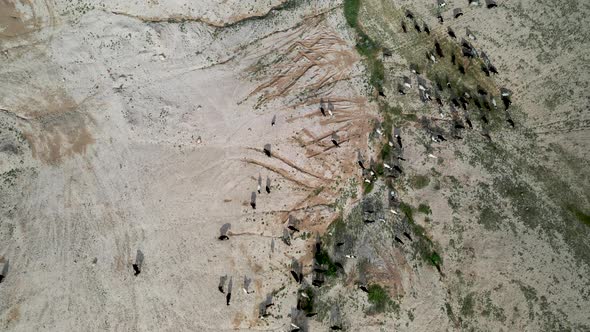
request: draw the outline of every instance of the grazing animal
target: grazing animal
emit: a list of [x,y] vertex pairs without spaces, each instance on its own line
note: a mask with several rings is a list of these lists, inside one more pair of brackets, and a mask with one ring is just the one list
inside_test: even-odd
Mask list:
[[357,158],[359,166],[363,169],[365,169],[365,167],[363,163],[363,159],[362,155],[360,151],[358,151],[357,154]]
[[256,192],[252,192],[251,195],[251,200],[250,204],[253,209],[256,209]]
[[510,107],[511,103],[512,103],[509,97],[507,96],[502,96],[502,100],[506,110]]
[[331,116],[333,116],[334,106],[332,102],[328,101],[328,114]]
[[507,121],[510,125],[513,129],[515,126],[515,125],[514,121],[510,118],[508,118]]
[[223,241],[225,240],[229,240],[229,236],[227,234],[231,226],[231,224],[227,223],[220,228],[220,235],[218,238],[218,239]]
[[405,237],[406,236],[411,242],[412,240],[412,239],[410,235],[408,234],[410,233],[405,232],[403,233]]
[[265,144],[263,150],[264,154],[268,157],[271,157],[271,144]]
[[449,27],[448,30],[448,35],[453,38],[456,39],[456,36],[453,30]]
[[250,291],[250,283],[252,283],[252,279],[248,278],[249,277],[244,276],[244,288],[241,289],[247,294],[254,293],[254,291]]
[[420,33],[421,31],[421,29],[417,22],[415,22],[414,25],[416,31]]
[[144,255],[141,250],[138,249],[136,255],[135,263],[132,266],[134,271],[134,275],[136,276],[140,274],[144,258]]
[[6,260],[4,263],[2,270],[0,273],[0,283],[2,283],[2,282],[7,275],[8,274],[9,264],[9,260]]
[[331,137],[331,140],[333,144],[337,147],[339,147],[338,139],[339,139],[337,134],[335,133],[337,132],[334,132]]
[[261,187],[262,179],[260,174],[259,175],[258,180],[257,191],[259,195],[261,192]]
[[444,56],[442,49],[438,41],[435,41],[435,50],[437,55],[441,58],[445,57]]
[[220,283],[219,281],[218,289],[221,293],[225,293],[225,291],[224,289],[227,278],[227,275],[225,275],[220,277]]
[[228,286],[228,292],[226,296],[226,305],[228,306],[230,305],[231,295],[233,284],[233,277],[230,277],[229,283]]

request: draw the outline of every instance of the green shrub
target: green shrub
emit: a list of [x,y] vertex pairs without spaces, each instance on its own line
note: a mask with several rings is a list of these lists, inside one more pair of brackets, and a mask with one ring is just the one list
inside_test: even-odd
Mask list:
[[475,305],[475,300],[472,293],[469,294],[463,298],[462,303],[460,310],[462,316],[473,316],[473,315],[475,311],[474,307]]
[[391,155],[391,148],[389,144],[387,143],[385,143],[382,148],[381,153],[381,158],[384,162],[388,160],[390,155]]
[[373,190],[374,186],[374,182],[366,183],[368,182],[363,182],[364,184],[364,194],[368,194]]
[[440,267],[442,264],[442,259],[439,254],[434,251],[430,254],[430,255],[429,259],[430,263],[436,266]]
[[581,222],[589,226],[590,226],[590,215],[586,214],[580,210],[575,207],[569,205],[568,210],[573,213],[576,218]]
[[382,90],[385,75],[384,72],[384,66],[377,56],[379,51],[381,50],[381,46],[367,35],[358,25],[358,17],[360,6],[360,0],[344,0],[344,15],[346,20],[349,25],[356,30],[358,36],[356,48],[359,53],[366,58],[370,76],[369,75],[369,80],[372,86],[376,87],[377,89]]
[[413,221],[413,208],[411,205],[401,202],[399,207],[400,209],[406,216],[412,223]]
[[351,27],[356,28],[357,24],[358,17],[358,13],[360,8],[360,0],[345,0],[343,6],[344,4],[344,15],[347,22]]
[[315,254],[315,258],[319,265],[325,265],[327,268],[326,276],[335,276],[337,273],[337,267],[332,260],[326,250],[321,250]]
[[418,211],[424,214],[430,215],[432,212],[430,207],[426,204],[423,203],[418,206]]
[[422,189],[426,187],[429,183],[430,181],[428,177],[423,175],[416,175],[410,180],[410,184],[412,188],[417,189]]
[[373,310],[376,312],[382,312],[386,310],[390,306],[392,302],[386,290],[381,286],[377,284],[371,284],[368,288],[368,300],[373,306]]
[[314,306],[314,295],[313,288],[309,287],[307,287],[301,292],[306,294],[308,296],[306,297],[301,296],[301,308],[304,312],[309,313],[313,312]]

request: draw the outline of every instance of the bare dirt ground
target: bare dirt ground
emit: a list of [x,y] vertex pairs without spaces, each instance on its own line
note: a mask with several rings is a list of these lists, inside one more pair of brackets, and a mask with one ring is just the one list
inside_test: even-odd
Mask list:
[[[342,1],[156,1],[129,3],[117,1],[0,0],[0,263],[10,265],[0,287],[0,328],[9,331],[127,330],[220,331],[291,330],[303,292],[313,288],[313,313],[300,326],[305,330],[325,330],[331,326],[330,309],[339,306],[344,328],[351,331],[538,330],[589,330],[587,310],[590,297],[588,227],[581,218],[589,213],[588,135],[588,5],[578,1],[563,7],[549,1],[500,1],[494,10],[453,3],[464,8],[464,15],[438,26],[434,2],[361,0],[359,23],[369,36],[394,53],[380,58],[385,68],[384,95],[379,98],[366,77],[372,66],[356,50],[358,35],[345,21]],[[424,56],[426,36],[400,33],[401,8],[409,8],[442,39],[449,24],[462,36],[467,26],[477,35],[476,47],[485,49],[500,72],[484,85],[497,94],[501,86],[513,90],[511,115],[517,128],[493,127],[490,144],[481,134],[481,120],[462,139],[433,144],[418,118],[425,116],[445,125],[433,103],[421,104],[416,87],[404,97],[396,94],[397,83],[415,58]],[[357,164],[357,152],[383,166],[381,137],[374,129],[390,115],[404,137],[403,176],[393,180],[382,177],[368,187]],[[330,268],[336,261],[344,265],[319,288],[310,286],[318,256],[313,253],[317,234],[321,235]],[[368,198],[384,212],[376,223],[364,224],[362,206]],[[369,296],[357,287],[364,282],[384,288],[387,307],[377,308],[372,287]],[[300,261],[306,281],[298,285],[289,273],[293,259]],[[421,256],[427,246],[442,256],[440,271]],[[231,303],[217,288],[222,275],[233,281]],[[390,185],[410,210],[387,205]],[[299,220],[289,246],[282,238],[290,217]],[[146,255],[140,274],[134,277],[132,268],[138,248]],[[230,222],[229,241],[218,241],[220,227]],[[320,101],[334,105],[333,115],[321,115]],[[260,307],[270,294],[274,303],[262,317]],[[385,102],[401,111],[387,116]],[[244,277],[252,279],[248,292],[242,291]],[[264,155],[264,144],[271,144],[271,157]],[[256,210],[250,206],[252,192],[256,192]],[[336,132],[339,147],[331,142]],[[270,179],[270,194],[263,188]]]
[[[9,277],[2,284],[2,327],[9,330],[211,330],[284,328],[294,297],[278,298],[270,320],[259,321],[259,304],[272,292],[289,286],[275,297],[292,293],[286,265],[307,252],[307,235],[323,230],[339,214],[334,202],[355,175],[356,149],[365,149],[370,122],[366,120],[376,114],[354,82],[360,60],[348,36],[337,32],[343,18],[335,3],[299,6],[289,11],[274,11],[279,2],[258,3],[202,3],[188,16],[185,3],[138,5],[67,3],[2,3],[19,15],[10,14],[1,22],[9,25],[2,38],[2,165],[3,176],[2,256],[10,261]],[[289,215],[299,217],[304,236],[287,247],[280,239]],[[233,276],[234,288],[230,306],[216,288],[221,275]],[[251,192],[256,191],[258,176],[271,179],[271,193],[258,194],[256,211],[249,206]],[[134,278],[131,266],[138,248],[146,255],[142,273]],[[318,108],[320,97],[334,104],[334,116],[323,117]],[[217,241],[222,224],[231,223],[230,242]],[[244,275],[252,279],[253,294],[241,292]],[[272,157],[265,156],[261,150],[266,143],[272,144]],[[329,139],[335,131],[341,139],[336,149]],[[248,20],[272,12],[264,21]],[[34,18],[24,18],[26,9]],[[30,35],[33,28],[43,31]]]

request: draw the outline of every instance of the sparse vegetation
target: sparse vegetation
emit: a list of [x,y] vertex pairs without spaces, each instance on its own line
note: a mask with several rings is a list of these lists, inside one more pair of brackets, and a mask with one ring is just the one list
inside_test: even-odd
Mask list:
[[487,291],[481,300],[482,309],[481,314],[486,317],[492,318],[499,321],[503,322],[507,319],[503,308],[498,306],[494,304],[491,298],[491,292]]
[[336,276],[337,272],[337,267],[334,263],[329,255],[326,250],[323,249],[321,250],[315,254],[315,258],[318,263],[327,267],[326,276],[331,277]]
[[384,66],[378,55],[382,47],[374,40],[368,36],[358,24],[358,15],[361,3],[360,0],[344,0],[344,13],[347,23],[357,32],[357,40],[356,49],[366,60],[369,73],[369,83],[381,92],[385,75],[384,72]]
[[344,15],[348,24],[352,27],[357,28],[358,14],[360,7],[360,0],[345,0],[343,4],[344,8]]
[[313,289],[314,288],[308,287],[304,288],[301,292],[305,293],[306,296],[302,296],[301,298],[300,307],[304,312],[308,313],[308,314],[313,312],[314,308],[314,303],[315,295]]
[[471,317],[474,315],[475,311],[475,300],[473,292],[466,295],[466,296],[462,298],[460,312],[463,317]]
[[411,222],[413,222],[413,212],[414,208],[410,205],[403,202],[401,202],[399,207],[400,209]]
[[432,212],[430,206],[426,204],[423,203],[418,206],[418,211],[424,214],[428,215],[432,214]]
[[324,189],[324,187],[322,186],[319,187],[314,189],[313,192],[313,196],[318,196]]
[[502,218],[501,214],[496,210],[498,209],[487,205],[480,210],[479,222],[487,229],[490,230],[497,230],[502,222]]
[[438,253],[434,251],[432,251],[429,256],[428,259],[431,264],[437,267],[440,267],[442,264],[442,259]]
[[448,302],[445,302],[445,313],[446,311],[448,318],[451,320],[449,321],[455,322],[456,320],[456,318],[451,306]]
[[391,154],[391,148],[389,144],[388,143],[384,143],[382,148],[381,151],[380,156],[381,154],[381,159],[384,161],[388,160]]
[[[588,244],[584,239],[590,235],[590,229],[584,221],[584,214],[577,214],[572,207],[583,206],[590,200],[589,195],[582,194],[590,190],[581,180],[576,182],[577,187],[572,185],[549,169],[536,161],[545,158],[540,153],[541,149],[533,138],[521,137],[516,143],[504,141],[500,144],[479,144],[475,142],[466,142],[471,150],[467,157],[472,165],[482,167],[491,174],[495,174],[489,187],[479,196],[479,200],[485,202],[479,220],[487,229],[496,229],[503,218],[501,217],[502,211],[493,209],[494,206],[508,206],[509,212],[530,228],[536,228],[540,226],[542,231],[550,232],[555,231],[563,235],[565,241],[581,261],[590,261],[590,252]],[[562,172],[570,170],[572,178],[583,177],[587,173],[586,168],[582,166],[564,152],[552,146],[544,156],[553,155],[552,162],[562,168]]]
[[413,322],[415,318],[413,310],[409,310],[407,311],[408,319]]
[[9,171],[1,174],[0,173],[0,178],[4,181],[2,181],[5,185],[12,186],[14,185],[16,180],[18,177],[23,171],[22,169],[14,168]]
[[579,209],[573,206],[568,206],[568,210],[572,213],[573,213],[576,218],[582,223],[586,225],[590,226],[590,215],[588,214],[586,214]]
[[417,176],[413,176],[410,180],[410,186],[414,189],[419,190],[424,188],[428,186],[430,180],[427,176],[423,175],[415,175]]
[[[568,244],[580,243],[575,251],[580,255],[587,246],[582,240],[584,232],[573,234],[581,227],[590,226],[590,216],[585,208],[589,198],[580,193],[585,191],[569,187],[563,180],[553,178],[554,173],[539,166],[540,155],[518,151],[501,146],[506,143],[497,141],[513,136],[506,135],[496,140],[492,132],[492,143],[478,137],[469,139],[467,148],[457,152],[458,158],[472,161],[471,165],[483,168],[489,172],[483,176],[488,186],[482,194],[452,177],[432,173],[406,178],[405,184],[418,191],[429,186],[440,191],[441,196],[447,194],[447,185],[451,186],[449,201],[454,213],[450,231],[462,234],[458,229],[465,229],[465,212],[469,212],[486,230],[497,230],[502,226],[511,226],[510,218],[515,217],[531,228],[540,228],[566,233],[565,238]],[[443,92],[443,99],[463,95],[478,96],[476,86],[482,87],[491,95],[495,95],[499,106],[498,87],[493,78],[486,77],[481,68],[481,60],[462,58],[460,44],[448,38],[445,32],[435,31],[429,36],[411,31],[406,35],[394,31],[403,17],[403,9],[382,2],[372,1],[344,1],[347,23],[357,31],[357,50],[366,60],[371,85],[377,89],[391,88],[389,70],[393,69],[399,74],[396,61],[387,61],[385,68],[378,55],[382,47],[391,48],[409,63],[415,64],[422,70],[422,75],[444,87],[448,81],[451,87]],[[427,237],[425,230],[413,220],[417,212],[428,216],[433,212],[427,203],[422,203],[416,208],[401,202],[400,209],[412,225],[415,237],[412,243],[414,254],[420,255],[427,263],[440,268],[443,263],[439,248]],[[503,322],[508,319],[504,309],[494,304],[489,295],[479,298],[475,292],[460,298],[455,308],[459,317],[467,319],[478,313],[488,318]],[[383,125],[387,127],[407,121],[415,121],[431,109],[406,110],[394,109],[388,105],[387,98],[379,98],[379,105],[384,117]],[[488,131],[504,131],[507,126],[504,112],[491,110],[485,113],[490,123],[485,126]],[[431,64],[423,51],[432,49],[436,38],[447,56]],[[376,146],[382,160],[389,160],[392,150],[389,145],[379,142]],[[449,302],[444,304],[448,317],[457,327],[461,320],[456,317]],[[516,124],[519,111],[514,105],[510,112]],[[553,330],[562,326],[547,318]],[[558,102],[551,98],[549,106],[554,110]],[[475,128],[485,122],[476,123],[478,115],[473,115]],[[450,55],[456,54],[457,62],[451,64]],[[462,75],[458,70],[459,62],[466,72]],[[476,107],[472,98],[468,103],[470,109]],[[528,133],[521,136],[527,139],[534,137]],[[439,158],[438,165],[443,165],[443,158]],[[459,235],[454,241],[463,242]],[[529,151],[540,151],[538,146]],[[362,25],[358,22],[361,15]],[[551,225],[545,226],[545,220]]]
[[364,182],[364,191],[363,189],[364,194],[368,194],[371,193],[374,187],[374,181],[370,182],[371,183]]

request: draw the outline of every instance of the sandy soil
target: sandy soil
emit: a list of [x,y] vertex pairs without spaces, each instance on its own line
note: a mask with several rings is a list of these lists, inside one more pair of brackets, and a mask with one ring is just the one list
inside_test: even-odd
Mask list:
[[[2,324],[8,330],[179,330],[209,330],[282,328],[289,320],[258,321],[258,307],[268,293],[281,288],[290,278],[285,268],[292,258],[305,255],[308,241],[296,238],[288,248],[280,240],[289,214],[301,219],[306,232],[322,231],[339,214],[332,204],[350,177],[355,177],[356,149],[365,149],[370,117],[377,113],[352,81],[360,61],[348,37],[335,28],[343,19],[330,3],[310,6],[289,14],[275,13],[278,26],[247,20],[271,12],[280,2],[220,2],[192,4],[182,3],[149,3],[144,5],[52,3],[49,17],[59,17],[59,23],[46,27],[46,17],[37,18],[39,29],[52,29],[43,36],[28,36],[29,22],[11,14],[1,21],[10,28],[3,33],[3,58],[1,106],[3,122],[25,140],[18,142],[20,164],[3,162],[3,170],[27,168],[4,193],[22,194],[2,220],[2,255],[10,260],[10,276],[2,285]],[[216,288],[221,275],[233,276],[234,290],[230,307]],[[249,205],[251,192],[256,191],[258,176],[271,179],[271,193],[259,193],[255,212]],[[287,318],[293,298],[278,299],[272,315]],[[138,248],[146,255],[142,273],[134,278],[131,266]],[[323,117],[318,109],[320,97],[333,102],[334,116]],[[231,223],[230,242],[217,241],[221,225]],[[43,7],[43,3],[5,3],[1,5],[10,9]],[[244,294],[241,290],[244,275],[253,279],[253,294]],[[272,157],[265,156],[261,150],[266,143],[272,144]],[[329,138],[337,131],[341,147],[334,147]]]

